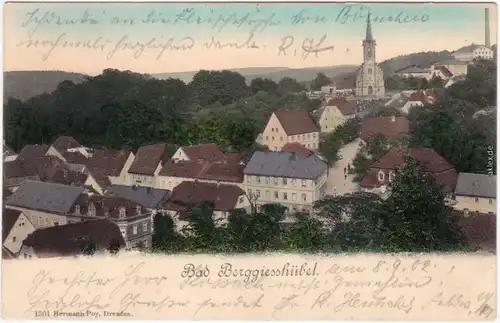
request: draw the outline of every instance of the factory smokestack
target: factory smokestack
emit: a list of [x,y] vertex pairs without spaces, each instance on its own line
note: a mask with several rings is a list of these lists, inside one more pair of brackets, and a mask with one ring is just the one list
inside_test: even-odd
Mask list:
[[489,14],[489,10],[487,7],[485,10],[485,46],[489,48],[490,48],[491,44],[490,43],[490,23]]

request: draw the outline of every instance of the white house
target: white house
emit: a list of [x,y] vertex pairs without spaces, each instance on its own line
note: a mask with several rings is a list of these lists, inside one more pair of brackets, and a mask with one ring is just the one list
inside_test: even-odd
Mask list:
[[8,208],[3,208],[2,217],[2,231],[3,247],[16,257],[20,250],[23,242],[26,237],[30,234],[35,231],[35,228],[26,215],[21,211]]
[[492,49],[482,45],[474,44],[470,44],[472,45],[465,46],[453,52],[454,59],[466,62],[470,62],[476,59],[481,59],[494,60],[494,53]]
[[335,130],[337,126],[342,124],[346,121],[355,117],[356,107],[354,103],[349,101],[344,98],[336,98],[330,100],[326,105],[318,109],[313,112],[313,117],[315,118],[321,129],[321,132],[330,132]]

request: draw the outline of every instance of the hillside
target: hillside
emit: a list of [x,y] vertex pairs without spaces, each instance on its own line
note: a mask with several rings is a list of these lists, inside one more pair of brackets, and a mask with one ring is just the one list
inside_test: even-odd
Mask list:
[[45,93],[49,93],[55,90],[60,83],[67,80],[77,83],[83,81],[85,77],[83,74],[60,71],[12,71],[8,72],[4,72],[4,100],[10,97],[13,97],[22,100],[26,100],[34,96]]
[[417,65],[423,68],[429,67],[434,62],[451,58],[451,52],[444,50],[446,51],[434,52],[422,52],[405,55],[398,56],[384,61],[379,64],[383,71],[385,75],[389,75],[400,69],[401,69],[410,65]]

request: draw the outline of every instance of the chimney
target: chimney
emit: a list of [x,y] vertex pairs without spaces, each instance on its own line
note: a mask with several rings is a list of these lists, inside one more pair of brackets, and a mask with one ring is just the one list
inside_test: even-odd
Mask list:
[[491,44],[490,43],[490,23],[489,14],[489,10],[487,7],[485,10],[485,46],[489,48],[490,48]]
[[392,122],[395,122],[396,121],[396,117],[394,116],[392,116],[391,119]]

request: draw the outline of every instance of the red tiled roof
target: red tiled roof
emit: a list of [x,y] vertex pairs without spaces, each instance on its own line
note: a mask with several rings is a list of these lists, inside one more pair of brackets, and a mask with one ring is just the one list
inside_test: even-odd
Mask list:
[[57,169],[67,169],[66,164],[59,158],[55,156],[44,156],[42,157],[27,159],[17,159],[13,161],[8,162],[4,162],[3,175],[4,180],[6,179],[21,178],[33,176],[37,176],[41,179],[44,180],[49,177],[53,176]]
[[119,176],[127,161],[129,157],[132,152],[129,150],[103,149],[97,149],[89,160],[87,164],[88,167],[98,169],[103,175],[110,176]]
[[243,174],[244,166],[237,159],[232,161],[201,162],[195,161],[184,161],[171,159],[164,165],[159,174],[162,176],[187,178],[211,180],[242,183],[243,179]]
[[423,104],[430,104],[434,103],[436,97],[436,93],[434,91],[430,90],[426,90],[425,92],[420,91],[412,93],[409,98],[408,101],[415,102],[420,102]]
[[58,169],[50,176],[45,179],[45,181],[50,182],[57,183],[70,186],[84,186],[85,183],[88,177],[88,175],[84,173],[75,171],[64,170]]
[[356,82],[354,78],[347,78],[343,79],[335,80],[334,83],[336,87],[337,90],[342,90],[355,89],[356,87]]
[[69,256],[82,254],[84,248],[90,239],[95,243],[97,251],[109,248],[112,244],[116,243],[122,249],[125,245],[123,237],[117,225],[106,219],[92,220],[64,225],[51,227],[37,230],[29,235],[23,242],[24,245],[32,247],[38,257],[46,257]]
[[126,218],[132,218],[137,216],[141,216],[149,214],[148,210],[140,204],[130,200],[114,196],[90,195],[82,194],[77,199],[71,209],[71,213],[76,214],[75,206],[80,206],[80,214],[90,216],[92,216],[87,213],[91,204],[93,204],[96,210],[95,217],[104,217],[117,220],[120,219],[119,209],[124,207]]
[[239,197],[246,193],[239,187],[235,185],[229,185],[206,183],[190,181],[184,181],[174,188],[170,197],[165,206],[166,210],[181,211],[185,211],[189,209],[189,207],[199,204],[205,201],[209,201],[214,203],[214,210],[219,211],[229,211],[235,208]]
[[347,100],[348,99],[342,98],[334,98],[336,99],[332,99],[328,102],[327,106],[336,106],[342,114],[342,115],[346,116],[347,115],[351,115],[356,113],[356,107],[354,103]]
[[111,182],[108,176],[104,175],[100,169],[98,168],[90,168],[88,169],[89,173],[92,177],[102,189],[106,189],[107,187],[111,186]]
[[86,165],[89,159],[84,155],[81,153],[77,151],[73,152],[65,151],[61,153],[64,158],[67,162],[67,163],[74,164]]
[[281,151],[286,152],[293,152],[301,156],[308,157],[312,155],[314,153],[299,143],[295,142],[291,142],[293,143],[288,143],[283,146],[281,150]]
[[293,135],[309,133],[316,132],[320,132],[320,130],[308,112],[304,110],[281,110],[274,112],[274,113],[277,118],[288,136]]
[[366,141],[369,137],[377,135],[381,135],[387,138],[391,138],[399,136],[404,134],[408,134],[410,130],[410,124],[409,120],[405,117],[366,117],[362,119],[361,124],[361,138]]
[[189,159],[193,161],[204,161],[208,162],[217,161],[221,161],[226,159],[226,157],[220,148],[216,144],[211,143],[207,144],[203,144],[188,146],[181,147],[182,151],[186,154]]
[[41,157],[45,156],[48,150],[49,150],[49,146],[45,145],[26,145],[19,153],[17,159],[28,159]]
[[61,154],[65,152],[69,149],[81,147],[82,145],[76,141],[73,137],[69,136],[61,136],[56,139],[52,145],[57,151]]
[[165,152],[167,148],[167,144],[163,143],[140,147],[136,154],[135,158],[131,166],[128,171],[129,173],[153,176],[156,170],[163,159]]

